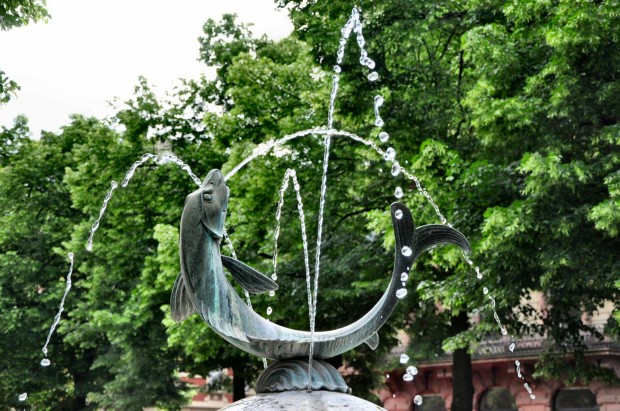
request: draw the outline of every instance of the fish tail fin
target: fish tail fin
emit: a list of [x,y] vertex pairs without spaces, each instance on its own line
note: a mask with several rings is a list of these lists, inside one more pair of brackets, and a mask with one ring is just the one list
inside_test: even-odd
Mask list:
[[470,245],[466,237],[457,230],[447,225],[431,224],[415,228],[416,242],[414,253],[415,258],[434,247],[443,244],[453,244],[459,246],[465,253],[469,253],[471,250]]

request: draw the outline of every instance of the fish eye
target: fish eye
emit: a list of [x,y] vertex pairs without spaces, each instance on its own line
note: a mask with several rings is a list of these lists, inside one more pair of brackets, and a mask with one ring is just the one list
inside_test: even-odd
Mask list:
[[212,202],[213,200],[213,196],[210,194],[205,192],[204,194],[203,192],[203,200],[207,201],[208,202]]

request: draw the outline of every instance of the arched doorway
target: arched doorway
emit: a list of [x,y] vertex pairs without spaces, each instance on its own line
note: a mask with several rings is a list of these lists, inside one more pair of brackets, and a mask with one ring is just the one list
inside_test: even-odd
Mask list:
[[600,411],[597,402],[596,397],[589,388],[581,387],[571,387],[560,389],[555,397],[553,411]]
[[489,388],[482,396],[479,407],[479,411],[518,411],[514,397],[508,389],[500,387]]

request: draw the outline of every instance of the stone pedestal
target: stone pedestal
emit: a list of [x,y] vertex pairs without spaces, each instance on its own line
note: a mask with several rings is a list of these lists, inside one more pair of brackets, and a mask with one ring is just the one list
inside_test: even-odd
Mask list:
[[321,391],[290,391],[286,392],[258,394],[236,402],[222,409],[226,411],[253,411],[257,410],[266,411],[281,411],[285,410],[306,411],[325,411],[329,410],[366,411],[374,411],[381,410],[385,411],[385,409],[377,405],[349,394],[339,392]]

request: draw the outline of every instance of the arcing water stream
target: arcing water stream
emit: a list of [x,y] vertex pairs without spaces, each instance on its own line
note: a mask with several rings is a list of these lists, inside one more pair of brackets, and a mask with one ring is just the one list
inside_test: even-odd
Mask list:
[[[374,142],[347,131],[333,129],[334,112],[343,58],[347,41],[352,32],[356,34],[357,44],[360,51],[360,63],[372,71],[376,65],[364,48],[365,42],[362,32],[362,26],[358,9],[354,7],[348,21],[342,29],[335,66],[329,104],[327,127],[318,127],[299,131],[276,140],[272,140],[261,144],[246,158],[234,167],[224,178],[228,181],[247,164],[257,158],[265,156],[275,148],[282,146],[295,139],[311,135],[316,136],[324,136],[323,170],[321,180],[314,276],[313,284],[310,276],[308,245],[300,186],[294,170],[288,169],[285,174],[279,194],[279,200],[276,213],[276,226],[274,235],[273,280],[277,280],[277,243],[280,232],[280,220],[285,191],[288,187],[289,179],[293,179],[301,225],[307,286],[311,336],[314,335],[320,266],[323,221],[331,141],[332,137],[345,137],[369,147],[391,165],[391,174],[395,177],[402,173],[406,178],[414,183],[417,190],[431,205],[442,224],[450,225],[431,196],[414,174],[404,168],[396,159],[396,151],[390,146],[384,151]],[[162,163],[173,162],[189,175],[198,186],[201,182],[186,164],[174,155],[158,155],[146,153],[129,168],[121,184],[122,188],[126,188],[138,167],[149,161]],[[47,346],[63,312],[65,299],[71,287],[71,276],[73,268],[73,253],[69,253],[69,258],[71,263],[66,282],[67,286],[61,301],[59,310],[50,329],[43,350],[45,357],[41,362],[41,366],[48,366],[52,363],[47,357]],[[94,236],[115,190],[119,188],[118,183],[112,181],[97,218],[93,224],[86,246],[88,251],[92,251]],[[495,299],[489,294],[489,290],[485,287],[482,293],[489,298],[491,310],[502,335],[507,335],[508,331],[503,325],[495,308]],[[374,125],[381,128],[385,124],[380,115],[380,109],[384,103],[384,98],[379,95],[374,97],[373,106],[375,118]],[[412,381],[418,373],[417,367],[408,366],[403,377],[404,381]],[[378,136],[380,143],[386,143],[389,139],[389,134],[383,129]],[[366,75],[369,81],[376,81],[379,75],[375,70]],[[393,195],[399,200],[405,194],[399,186]],[[230,247],[232,256],[236,257],[230,238],[225,234],[226,243]],[[517,359],[515,364],[519,378],[524,379],[520,369],[520,363]],[[400,358],[401,364],[407,364],[410,358],[404,353]],[[399,298],[403,298],[407,291],[404,287],[396,292]],[[311,344],[308,366],[311,372],[313,355]],[[536,398],[528,384],[523,384],[532,399]],[[463,259],[473,268],[474,262],[464,253]],[[478,279],[483,277],[479,267],[475,265],[474,270]],[[17,396],[20,401],[27,400],[27,392]],[[418,395],[414,398],[417,405],[422,404],[422,397]],[[507,349],[513,353],[516,347],[513,341]],[[249,295],[246,291],[247,303],[251,307]],[[408,278],[401,278],[404,286]],[[266,315],[272,314],[270,306]],[[310,380],[307,388],[310,390]]]

